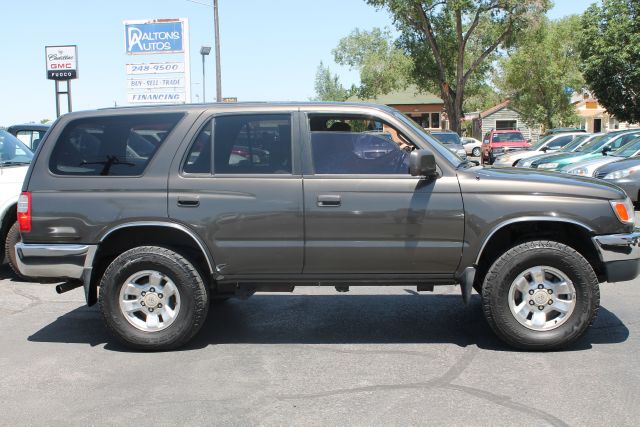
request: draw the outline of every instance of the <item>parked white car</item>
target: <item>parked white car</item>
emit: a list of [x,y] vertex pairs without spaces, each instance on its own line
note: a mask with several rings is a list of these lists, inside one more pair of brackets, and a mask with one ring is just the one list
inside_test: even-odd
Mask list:
[[510,152],[495,159],[493,166],[500,167],[515,167],[517,162],[520,160],[546,153],[551,153],[561,149],[572,141],[577,137],[587,135],[583,132],[578,133],[562,133],[549,135],[538,140],[536,144],[532,145],[530,149]]
[[20,237],[17,220],[17,211],[16,206],[22,187],[23,182],[33,155],[29,148],[14,136],[4,130],[0,130],[0,228],[0,260],[4,260],[5,254],[12,269],[19,275],[16,265],[14,248]]
[[470,137],[461,137],[461,141],[465,150],[468,155],[475,157],[481,157],[482,143],[480,140]]

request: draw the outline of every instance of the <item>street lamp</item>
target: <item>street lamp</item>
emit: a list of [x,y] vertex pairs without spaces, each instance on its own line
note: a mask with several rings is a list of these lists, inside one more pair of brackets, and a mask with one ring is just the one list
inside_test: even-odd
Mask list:
[[220,52],[220,38],[219,29],[218,6],[218,0],[212,0],[212,3],[205,2],[197,0],[185,0],[187,1],[205,6],[212,7],[213,11],[214,23],[215,45],[216,78],[216,102],[222,102],[221,77]]
[[211,50],[211,46],[202,46],[200,50],[200,54],[202,55],[202,64],[203,82],[202,80],[203,93],[202,98],[203,102],[206,102],[205,93],[205,82],[206,78],[205,69],[205,56],[209,55]]

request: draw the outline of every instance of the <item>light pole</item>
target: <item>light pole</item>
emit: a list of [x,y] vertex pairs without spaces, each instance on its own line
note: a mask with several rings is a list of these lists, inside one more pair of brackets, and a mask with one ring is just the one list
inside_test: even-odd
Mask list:
[[185,0],[190,2],[214,8],[213,9],[214,19],[215,45],[216,76],[216,102],[222,102],[221,76],[220,45],[219,27],[218,8],[218,0],[213,0],[212,4],[205,2],[197,0]]
[[205,93],[205,82],[206,78],[205,69],[205,56],[209,55],[211,48],[210,46],[202,46],[200,50],[200,52],[202,56],[202,69],[203,77],[202,84],[203,92],[202,99],[203,103],[206,102]]
[[213,0],[214,18],[215,40],[215,46],[216,68],[216,102],[222,102],[221,77],[220,54],[220,41],[219,30],[218,7],[218,0]]

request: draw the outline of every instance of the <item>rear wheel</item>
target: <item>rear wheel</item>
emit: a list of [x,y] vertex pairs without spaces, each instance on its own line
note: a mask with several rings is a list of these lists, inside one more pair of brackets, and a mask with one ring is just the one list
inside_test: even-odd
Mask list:
[[481,149],[478,147],[474,147],[472,151],[472,156],[477,157],[479,157],[481,154]]
[[167,350],[179,347],[187,343],[200,329],[206,317],[209,307],[208,290],[196,268],[186,258],[173,251],[162,247],[146,246],[132,249],[118,256],[107,268],[100,283],[100,304],[102,315],[109,330],[127,346],[137,349],[150,350]]
[[534,241],[521,244],[510,249],[495,261],[486,275],[482,289],[482,300],[485,317],[492,328],[500,338],[514,347],[531,350],[550,350],[565,347],[576,341],[584,333],[595,318],[599,304],[599,287],[597,278],[591,266],[583,256],[572,248],[558,242],[550,241]]
[[9,265],[15,274],[20,278],[24,279],[25,277],[20,272],[17,267],[17,261],[16,257],[15,248],[16,244],[20,242],[21,239],[18,222],[15,222],[11,227],[7,233],[4,246],[5,252]]

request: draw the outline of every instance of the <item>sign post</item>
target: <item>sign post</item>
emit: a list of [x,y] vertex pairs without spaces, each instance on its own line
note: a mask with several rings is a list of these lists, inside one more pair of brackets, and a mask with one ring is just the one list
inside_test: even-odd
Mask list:
[[[54,80],[55,84],[56,116],[60,117],[60,104],[59,99],[60,95],[67,95],[67,102],[68,112],[72,112],[71,84],[71,80],[78,77],[77,45],[66,45],[64,46],[45,46],[45,58],[47,75],[47,79]],[[60,91],[60,81],[66,81],[66,87],[64,91]]]

